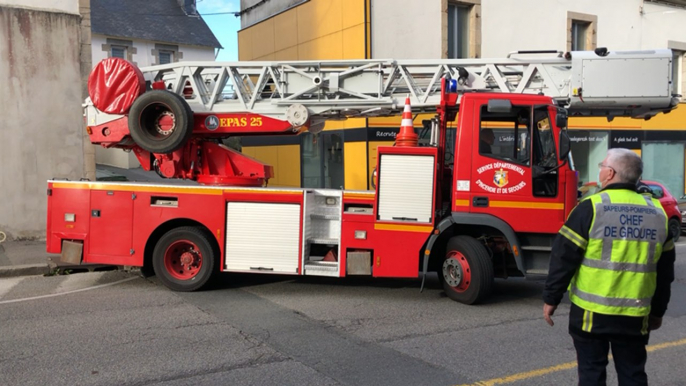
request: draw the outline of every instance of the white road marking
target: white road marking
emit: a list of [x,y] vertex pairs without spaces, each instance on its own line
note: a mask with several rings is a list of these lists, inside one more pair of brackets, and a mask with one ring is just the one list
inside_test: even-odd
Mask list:
[[59,285],[53,292],[54,294],[58,294],[70,292],[76,290],[93,285],[104,275],[104,272],[95,272],[88,275],[67,275],[63,277],[63,279]]
[[97,289],[110,286],[137,279],[140,277],[131,277],[129,278],[114,282],[95,286],[86,288],[79,289],[67,292],[45,295],[26,298],[17,299],[2,301],[0,301],[0,305],[5,304],[21,302],[26,301],[35,300],[47,298],[61,296],[70,294],[90,290]]
[[25,277],[16,277],[14,278],[6,278],[0,279],[0,298],[6,294],[19,283],[23,280],[24,280]]

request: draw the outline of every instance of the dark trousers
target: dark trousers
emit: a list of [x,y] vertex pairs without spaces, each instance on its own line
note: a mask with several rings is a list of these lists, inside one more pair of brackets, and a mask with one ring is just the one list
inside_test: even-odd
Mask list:
[[572,336],[577,354],[579,386],[606,385],[606,367],[608,363],[608,353],[611,348],[620,386],[648,385],[645,369],[647,355],[646,351],[647,337],[639,337],[616,335],[605,335],[585,333],[573,333]]

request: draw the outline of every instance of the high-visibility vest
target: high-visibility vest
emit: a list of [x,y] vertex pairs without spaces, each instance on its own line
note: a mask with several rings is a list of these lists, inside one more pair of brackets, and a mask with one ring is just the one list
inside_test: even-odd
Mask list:
[[589,234],[588,242],[582,263],[572,280],[569,288],[570,300],[583,309],[603,314],[629,316],[649,316],[652,297],[656,288],[656,267],[668,235],[667,217],[659,201],[649,196],[642,195],[630,190],[615,189],[600,192],[588,198],[593,203],[594,215]]

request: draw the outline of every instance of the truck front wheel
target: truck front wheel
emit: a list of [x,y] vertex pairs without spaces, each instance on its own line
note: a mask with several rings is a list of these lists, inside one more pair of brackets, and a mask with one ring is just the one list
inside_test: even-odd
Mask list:
[[485,247],[474,238],[467,236],[454,236],[447,243],[445,259],[440,274],[444,290],[449,298],[464,304],[474,304],[480,302],[490,294],[494,277],[493,265],[489,254]]
[[153,266],[156,275],[165,286],[175,291],[188,292],[200,289],[207,284],[214,275],[216,256],[215,250],[207,235],[197,227],[179,227],[171,230],[162,236],[156,245],[153,254]]

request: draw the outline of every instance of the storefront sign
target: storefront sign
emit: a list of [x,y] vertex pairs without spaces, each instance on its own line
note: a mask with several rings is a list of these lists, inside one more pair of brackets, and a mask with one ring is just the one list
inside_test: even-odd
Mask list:
[[623,130],[612,130],[611,133],[611,139],[610,148],[617,148],[640,149],[641,147],[642,132],[637,131]]
[[399,130],[398,128],[375,128],[370,130],[370,140],[394,140]]

